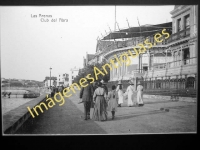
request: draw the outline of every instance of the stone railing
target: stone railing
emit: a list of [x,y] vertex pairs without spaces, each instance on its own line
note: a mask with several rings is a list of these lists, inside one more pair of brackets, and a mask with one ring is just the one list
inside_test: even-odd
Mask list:
[[18,107],[8,112],[3,115],[3,133],[6,134],[15,134],[15,133],[27,120],[31,115],[27,108],[28,107],[30,107],[31,110],[37,105],[42,102],[46,100],[46,95],[48,94],[43,94],[43,95]]
[[169,62],[157,65],[155,65],[152,67],[156,70],[160,69],[164,69],[169,68],[178,67],[182,65],[185,65],[196,64],[197,60],[197,58],[195,57],[190,58],[181,60],[180,60]]

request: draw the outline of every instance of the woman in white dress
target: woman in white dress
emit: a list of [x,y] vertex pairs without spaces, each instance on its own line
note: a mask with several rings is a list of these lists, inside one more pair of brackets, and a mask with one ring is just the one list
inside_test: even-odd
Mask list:
[[137,88],[137,103],[139,106],[143,106],[144,105],[143,100],[143,87],[140,82],[139,80]]
[[132,107],[132,106],[136,105],[135,98],[136,94],[135,96],[135,89],[133,81],[130,80],[129,83],[130,84],[127,88],[126,92],[128,95],[128,107]]
[[121,107],[121,105],[123,102],[124,97],[122,87],[123,89],[121,81],[121,79],[118,83],[118,85],[116,91],[118,94],[118,107]]

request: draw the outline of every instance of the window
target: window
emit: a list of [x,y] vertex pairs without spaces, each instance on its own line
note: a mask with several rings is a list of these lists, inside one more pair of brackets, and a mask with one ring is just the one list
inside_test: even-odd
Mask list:
[[143,66],[143,70],[146,71],[148,71],[148,66]]
[[185,16],[185,29],[190,28],[190,18],[189,14]]
[[189,64],[189,60],[190,56],[189,48],[188,48],[184,50],[183,53],[183,57],[184,65]]
[[181,31],[181,19],[178,19],[177,24],[177,30],[178,28],[177,32]]
[[187,88],[194,88],[194,84],[195,78],[193,77],[188,77],[187,82],[187,86],[186,84]]

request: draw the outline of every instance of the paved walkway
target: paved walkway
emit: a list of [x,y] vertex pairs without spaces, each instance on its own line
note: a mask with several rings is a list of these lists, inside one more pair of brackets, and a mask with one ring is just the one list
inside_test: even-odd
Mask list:
[[[127,107],[127,100],[125,100],[121,108],[118,109],[115,120],[111,120],[111,115],[108,111],[108,121],[102,122],[95,121],[91,120],[86,121],[80,116],[83,116],[83,104],[78,104],[79,97],[78,99],[79,90],[78,92],[69,98],[65,98],[66,101],[64,105],[60,106],[57,105],[41,114],[35,118],[31,118],[18,130],[16,134],[130,134],[157,133],[176,133],[189,132],[196,133],[197,129],[197,112],[196,103],[179,102],[175,102],[163,100],[146,99],[144,100],[145,104],[143,107]],[[160,108],[164,108],[164,110],[160,110]],[[91,116],[93,110],[91,108]],[[168,109],[170,111],[164,111]]]

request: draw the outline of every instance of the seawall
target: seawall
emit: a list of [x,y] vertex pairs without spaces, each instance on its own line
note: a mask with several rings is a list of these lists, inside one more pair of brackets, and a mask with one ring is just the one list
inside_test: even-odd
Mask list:
[[48,94],[44,94],[39,97],[34,99],[33,100],[26,103],[8,112],[3,115],[3,133],[6,134],[14,134],[19,128],[20,127],[24,124],[31,115],[27,108],[29,106],[32,111],[33,107],[46,100],[46,95]]

